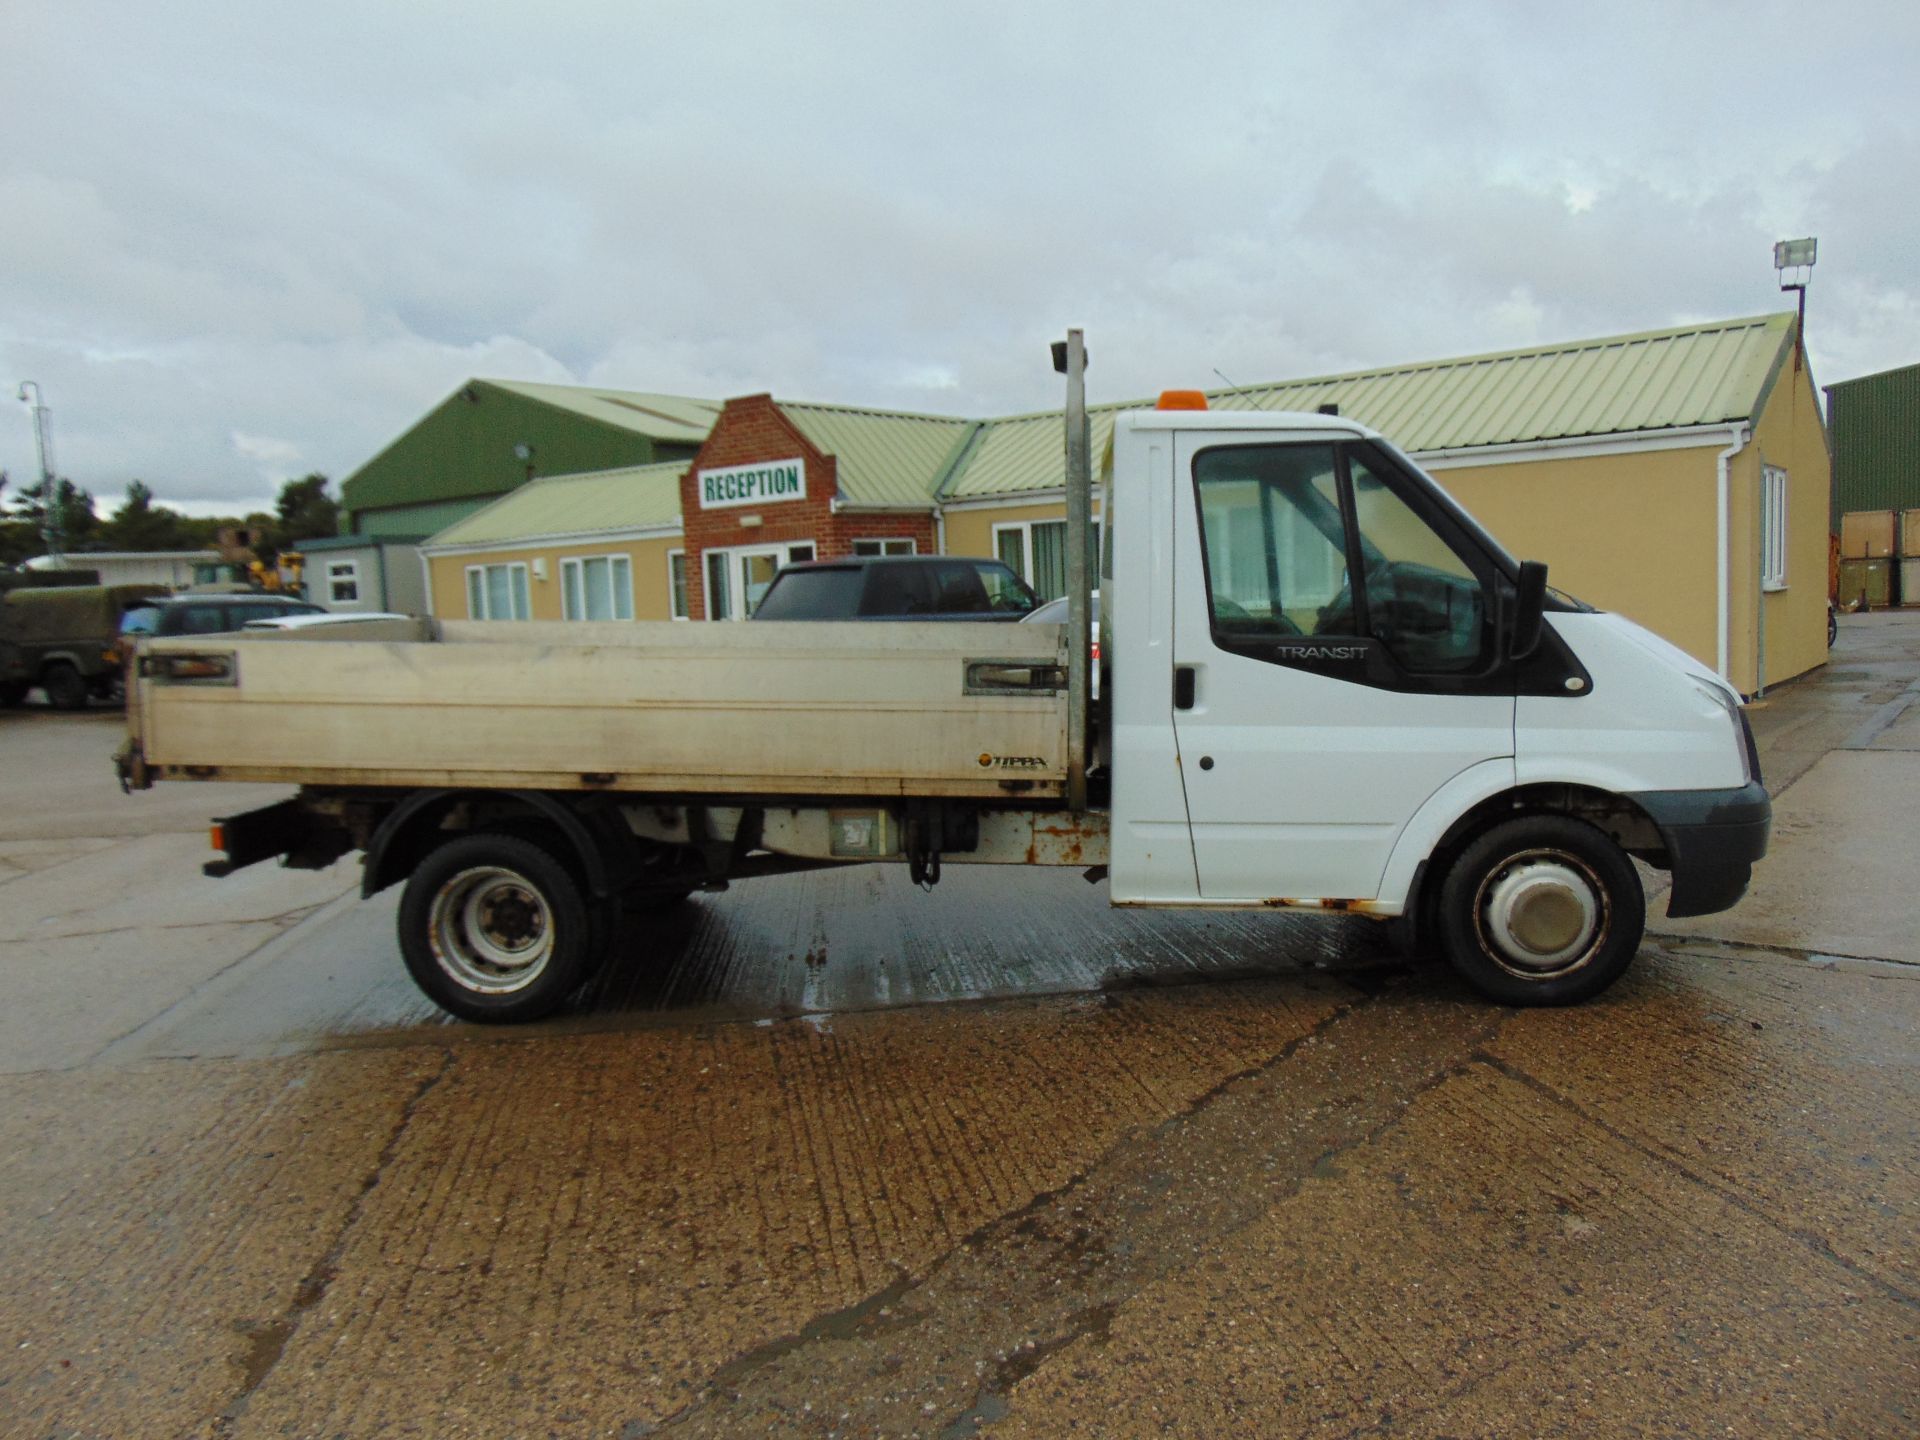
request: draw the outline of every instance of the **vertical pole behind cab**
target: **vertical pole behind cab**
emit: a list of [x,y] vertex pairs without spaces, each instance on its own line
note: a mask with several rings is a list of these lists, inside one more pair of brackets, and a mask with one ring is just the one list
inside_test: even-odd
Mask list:
[[1079,813],[1087,807],[1086,765],[1090,682],[1090,506],[1091,502],[1090,437],[1084,385],[1086,353],[1081,329],[1069,329],[1064,346],[1055,346],[1056,364],[1067,376],[1065,419],[1065,480],[1067,523],[1068,729],[1067,742],[1067,798],[1070,809]]

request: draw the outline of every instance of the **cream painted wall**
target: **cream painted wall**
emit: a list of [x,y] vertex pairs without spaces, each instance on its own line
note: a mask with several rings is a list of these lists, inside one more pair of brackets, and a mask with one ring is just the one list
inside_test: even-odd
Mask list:
[[1628,616],[1712,666],[1716,653],[1715,448],[1693,448],[1442,470],[1434,477],[1518,558],[1546,561],[1551,584],[1597,607]]
[[1036,505],[1010,505],[1006,508],[948,511],[946,515],[946,554],[955,555],[994,558],[996,554],[993,531],[995,525],[1013,523],[1065,519],[1064,501]]
[[[1736,651],[1737,687],[1750,694],[1762,678],[1770,686],[1825,663],[1831,476],[1831,460],[1820,423],[1817,395],[1806,365],[1782,374],[1755,429],[1750,455],[1742,455],[1741,478],[1748,493],[1744,528],[1736,531],[1756,558],[1760,552],[1758,495],[1762,465],[1776,465],[1788,470],[1787,589],[1755,595],[1755,565],[1748,564],[1737,610],[1743,643]],[[1752,618],[1756,598],[1765,623],[1764,674],[1757,669],[1762,656]]]
[[[1434,477],[1519,558],[1547,561],[1551,583],[1602,609],[1627,615],[1712,666],[1716,660],[1715,457],[1725,445],[1446,469]],[[1063,503],[949,512],[946,518],[948,553],[992,556],[994,524],[1063,518]],[[1743,492],[1758,484],[1758,460],[1751,480],[1742,484],[1736,461],[1734,535],[1754,521],[1740,510]],[[1734,626],[1740,625],[1740,543],[1736,542]],[[1797,517],[1801,488],[1790,484]],[[1785,676],[1769,659],[1770,679]],[[1736,661],[1743,652],[1737,637],[1731,647]],[[1752,652],[1750,620],[1745,654]],[[1750,565],[1744,583],[1754,584]]]
[[[666,620],[671,618],[667,553],[684,547],[681,538],[668,539],[614,539],[535,547],[504,547],[484,552],[433,556],[429,557],[431,614],[442,619],[468,619],[465,572],[468,566],[506,562],[528,563],[531,618],[535,620],[562,620],[561,559],[617,554],[628,555],[632,569],[635,620]],[[545,560],[546,580],[532,578],[531,571],[535,559]]]

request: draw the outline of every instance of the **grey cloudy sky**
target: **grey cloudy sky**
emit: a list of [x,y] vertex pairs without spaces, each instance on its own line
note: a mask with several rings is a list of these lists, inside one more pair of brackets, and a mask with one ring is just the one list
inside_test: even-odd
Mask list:
[[[288,475],[350,472],[471,375],[579,382],[716,397],[754,393],[976,416],[1057,405],[1044,345],[1072,323],[1088,328],[1094,398],[1121,399],[1173,385],[1248,383],[1784,309],[1770,261],[1775,238],[1818,235],[1808,340],[1820,383],[1920,360],[1920,107],[1913,102],[1920,10],[1912,4],[1298,4],[545,3],[537,9],[415,0],[301,6],[8,1],[0,10],[0,381],[39,380],[52,410],[59,468],[112,507],[132,477],[197,513],[263,506]],[[25,406],[0,416],[0,467],[29,479],[36,468]]]

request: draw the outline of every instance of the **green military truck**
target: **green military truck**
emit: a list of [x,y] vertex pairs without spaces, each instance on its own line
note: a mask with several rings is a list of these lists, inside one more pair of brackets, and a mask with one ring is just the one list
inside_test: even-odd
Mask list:
[[123,584],[13,588],[0,593],[0,705],[18,706],[35,685],[44,689],[50,704],[65,711],[83,709],[91,697],[107,698],[118,692],[122,678],[122,663],[116,644],[125,614],[167,594],[167,587],[150,584]]

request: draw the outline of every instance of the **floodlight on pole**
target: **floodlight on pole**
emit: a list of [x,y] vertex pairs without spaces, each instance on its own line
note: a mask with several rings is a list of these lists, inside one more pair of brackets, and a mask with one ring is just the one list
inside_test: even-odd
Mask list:
[[20,402],[30,404],[41,482],[43,544],[49,557],[56,562],[62,559],[64,546],[62,509],[57,481],[54,477],[55,465],[52,450],[50,412],[45,405],[41,388],[35,380],[20,382],[17,393]]
[[1816,263],[1817,249],[1817,237],[1808,237],[1777,242],[1774,247],[1774,262],[1777,270],[1796,269],[1809,269]]
[[[1799,368],[1801,351],[1804,347],[1804,337],[1807,285],[1817,257],[1817,237],[1806,237],[1780,241],[1774,245],[1774,264],[1780,278],[1781,292],[1795,291],[1798,298],[1798,324],[1795,349],[1795,370]],[[1793,271],[1795,279],[1787,279],[1787,271]]]

